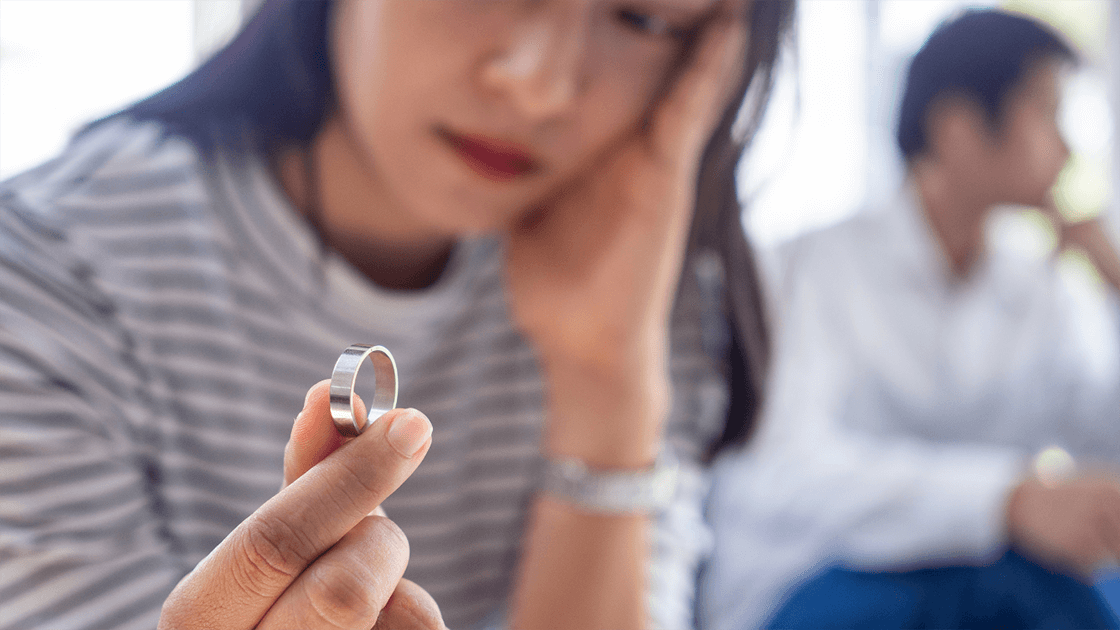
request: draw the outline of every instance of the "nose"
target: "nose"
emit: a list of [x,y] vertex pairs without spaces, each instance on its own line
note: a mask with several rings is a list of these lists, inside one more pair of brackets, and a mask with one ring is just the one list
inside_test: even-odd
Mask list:
[[590,17],[584,3],[560,0],[553,2],[543,2],[515,28],[508,43],[487,62],[483,72],[483,81],[491,89],[505,94],[525,117],[537,120],[560,116],[574,103],[585,82],[584,67],[589,36]]

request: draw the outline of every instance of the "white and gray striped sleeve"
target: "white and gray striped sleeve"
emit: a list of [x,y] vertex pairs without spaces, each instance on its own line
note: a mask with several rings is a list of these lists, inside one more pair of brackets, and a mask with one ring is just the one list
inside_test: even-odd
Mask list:
[[707,267],[719,262],[703,259],[693,263],[695,275],[686,274],[678,300],[672,331],[673,406],[667,428],[665,447],[680,464],[678,487],[674,500],[657,518],[652,534],[653,552],[649,574],[648,607],[651,627],[678,630],[696,627],[695,608],[699,572],[713,551],[714,537],[704,513],[712,479],[704,453],[723,428],[729,402],[729,390],[724,371],[730,338],[729,324],[724,317],[722,303],[722,272],[714,274]]
[[142,429],[137,420],[143,417],[142,376],[128,361],[127,336],[112,327],[112,305],[100,298],[88,281],[88,268],[65,254],[66,235],[41,222],[34,213],[19,211],[10,195],[0,200],[0,629],[35,628],[153,628],[157,622],[161,604],[185,569],[178,564],[162,530],[145,465]]

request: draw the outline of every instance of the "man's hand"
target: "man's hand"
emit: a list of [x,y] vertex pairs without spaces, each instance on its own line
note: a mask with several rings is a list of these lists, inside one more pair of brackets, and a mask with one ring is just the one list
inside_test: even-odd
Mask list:
[[1100,275],[1115,290],[1120,291],[1120,255],[1115,244],[1108,234],[1104,224],[1099,217],[1076,221],[1070,221],[1063,216],[1051,198],[1041,209],[1042,213],[1051,223],[1058,237],[1058,250],[1077,249],[1084,253]]
[[228,628],[361,628],[444,628],[439,612],[430,596],[413,583],[401,579],[408,561],[408,542],[401,530],[386,517],[369,514],[414,471],[430,447],[432,426],[420,411],[399,409],[388,412],[359,436],[344,442],[334,430],[327,403],[327,381],[314,385],[297,420],[285,456],[285,487],[237,527],[218,547],[181,581],[164,604],[159,628],[220,630]]
[[1089,581],[1096,570],[1115,564],[1120,557],[1120,479],[1107,474],[1089,474],[1052,487],[1032,478],[1021,483],[1013,493],[1008,506],[1007,523],[1012,542],[1022,553],[1053,569]]

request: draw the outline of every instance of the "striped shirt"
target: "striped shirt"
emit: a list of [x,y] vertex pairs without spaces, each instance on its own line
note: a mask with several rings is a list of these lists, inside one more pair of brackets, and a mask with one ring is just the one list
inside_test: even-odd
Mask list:
[[[408,536],[412,555],[406,575],[434,595],[450,628],[471,627],[502,608],[508,595],[540,459],[539,443],[544,419],[541,375],[532,348],[511,323],[497,237],[471,239],[458,244],[441,279],[423,291],[392,291],[377,287],[339,257],[321,251],[313,233],[283,195],[262,158],[221,153],[204,158],[193,145],[153,124],[114,120],[79,136],[59,158],[0,185],[0,628],[153,628],[163,601],[177,582],[281,485],[283,449],[308,386],[328,376],[340,351],[355,341],[386,345],[398,360],[401,406],[420,408],[434,424],[433,444],[422,466],[383,506]],[[672,331],[673,406],[669,443],[688,471],[675,505],[659,519],[651,574],[650,611],[660,626],[691,626],[695,572],[709,542],[701,514],[705,475],[695,462],[722,425],[727,399],[723,361],[726,338],[720,307],[694,274],[686,273]]]

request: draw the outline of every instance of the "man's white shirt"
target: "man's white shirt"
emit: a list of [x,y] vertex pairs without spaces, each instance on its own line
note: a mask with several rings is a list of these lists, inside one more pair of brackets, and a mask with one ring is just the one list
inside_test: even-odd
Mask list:
[[1017,246],[1016,230],[990,230],[984,255],[966,279],[954,277],[909,187],[891,203],[789,243],[781,252],[782,270],[774,287],[775,358],[766,407],[749,448],[718,461],[709,512],[715,532],[717,553],[708,566],[701,589],[700,620],[706,629],[748,628],[764,623],[796,583],[830,564],[868,570],[983,563],[1005,550],[1004,512],[1009,495],[1027,470],[1032,455],[1045,447],[1060,446],[1082,461],[1120,461],[1120,313],[1115,295],[1076,265],[1064,264],[1048,253]]

